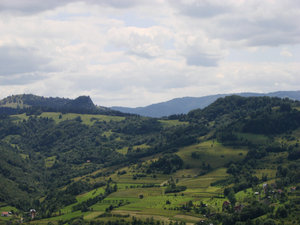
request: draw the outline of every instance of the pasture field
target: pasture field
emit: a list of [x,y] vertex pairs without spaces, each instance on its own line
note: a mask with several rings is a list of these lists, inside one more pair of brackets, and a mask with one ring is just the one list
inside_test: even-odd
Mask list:
[[255,134],[247,133],[236,133],[236,134],[238,138],[250,141],[251,143],[260,144],[265,144],[270,141],[268,137],[264,135]]
[[[18,211],[15,207],[7,205],[8,204],[2,203],[0,201],[0,214],[3,212],[16,212]],[[0,225],[1,223],[1,221],[8,221],[12,219],[12,216],[6,217],[4,217],[0,215]]]
[[259,169],[255,170],[255,176],[256,176],[260,179],[262,179],[263,176],[267,176],[268,179],[274,179],[276,176],[276,169]]
[[18,114],[9,116],[16,122],[26,120],[30,117],[28,116],[24,113],[22,114]]
[[[112,121],[117,121],[115,122],[121,121],[125,119],[125,117],[115,116],[102,115],[84,114],[68,113],[64,114],[56,112],[43,112],[42,114],[37,117],[40,117],[52,119],[57,123],[67,120],[72,120],[78,118],[76,117],[80,117],[82,121],[82,123],[90,126],[94,124],[96,121],[103,122],[103,121],[107,122]],[[25,113],[21,114],[11,116],[15,121],[26,120],[30,117],[25,114]]]
[[191,178],[187,177],[179,179],[178,185],[182,185],[187,186],[189,191],[193,191],[201,189],[207,190],[208,188],[214,192],[217,190],[216,187],[211,187],[210,184],[215,181],[225,179],[228,175],[226,172],[226,168],[220,168],[202,176],[193,177]]
[[[150,146],[146,144],[142,144],[140,145],[136,145],[132,147],[132,150],[135,151],[138,149],[148,149]],[[118,152],[125,155],[126,153],[127,155],[128,149],[130,147],[124,147],[120,149],[115,150]]]
[[5,107],[17,109],[18,107],[22,109],[22,108],[26,108],[30,106],[22,103],[24,102],[20,101],[18,102],[11,102],[1,105],[0,107]]
[[102,188],[98,188],[93,190],[77,196],[76,197],[77,202],[73,204],[67,206],[62,209],[61,208],[61,213],[65,214],[69,214],[72,213],[72,207],[77,204],[87,200],[91,198],[93,198],[100,194],[102,194],[104,193],[104,189]]
[[[245,157],[248,152],[246,148],[236,148],[225,146],[218,142],[214,140],[209,140],[199,144],[193,145],[186,147],[180,149],[176,154],[182,158],[186,166],[193,168],[201,168],[205,165],[209,164],[211,168],[216,168],[223,167],[227,163],[231,161],[237,161],[241,160]],[[197,158],[191,156],[194,152],[197,156]]]
[[[117,183],[118,189],[103,200],[89,207],[91,211],[82,213],[81,211],[72,212],[72,207],[77,204],[104,192],[103,187],[77,196],[77,203],[67,206],[61,210],[57,217],[51,218],[52,221],[62,220],[66,220],[83,215],[86,220],[98,219],[101,216],[101,220],[112,220],[112,217],[102,216],[111,205],[115,208],[110,213],[117,214],[135,216],[138,218],[148,218],[152,217],[161,220],[185,221],[192,224],[200,220],[200,215],[193,212],[185,213],[179,210],[175,210],[192,201],[194,205],[199,205],[202,203],[208,204],[212,211],[219,212],[222,208],[222,204],[225,199],[223,196],[223,187],[211,186],[212,182],[224,179],[229,175],[226,172],[226,168],[222,167],[230,158],[241,159],[246,155],[247,149],[236,149],[223,146],[215,141],[208,141],[199,144],[180,149],[177,154],[186,162],[186,160],[191,161],[193,168],[180,170],[170,175],[164,174],[145,174],[141,177],[133,178],[137,174],[141,174],[140,170],[134,166],[119,168],[112,167],[98,170],[88,176],[78,177],[75,181],[88,179],[92,183],[99,181],[104,181],[110,178]],[[201,176],[199,174],[198,163],[204,158],[205,160],[213,156],[220,162],[214,162],[214,160],[208,161],[212,166],[211,172]],[[178,193],[165,193],[166,185],[171,177],[176,181],[176,185],[180,185],[188,187],[185,191]],[[195,151],[201,154],[202,159],[191,159],[191,153]],[[92,178],[99,173],[104,173],[108,171],[115,171],[104,178],[103,176]],[[133,149],[146,147],[146,145],[133,146]],[[143,187],[148,184],[155,185],[154,187]],[[152,159],[145,159],[144,164]],[[224,154],[224,158],[219,156]]]
[[[195,205],[203,202],[210,205],[214,211],[219,211],[224,200],[222,196],[223,188],[210,186],[211,182],[221,179],[223,179],[227,176],[225,168],[220,168],[212,171],[206,175],[193,177],[189,174],[196,172],[192,169],[179,171],[173,175],[158,174],[154,177],[150,175],[133,180],[132,176],[136,172],[131,172],[132,168],[125,167],[115,171],[115,173],[104,179],[111,177],[117,184],[118,190],[112,193],[102,201],[98,202],[90,207],[91,211],[82,213],[81,211],[72,212],[72,207],[77,204],[105,192],[103,188],[99,188],[77,196],[77,202],[64,208],[57,214],[58,216],[49,219],[49,221],[67,220],[81,216],[88,220],[97,219],[100,215],[101,220],[112,220],[113,217],[101,216],[111,205],[115,208],[111,213],[117,215],[128,215],[143,219],[152,217],[155,219],[163,221],[184,221],[192,224],[200,220],[199,215],[191,212],[187,214],[175,209],[192,201]],[[162,184],[167,182],[171,177],[176,178],[179,185],[186,185],[188,189],[180,193],[171,193],[165,194],[165,188]],[[143,184],[155,184],[155,187],[143,187]],[[127,173],[122,175],[118,175],[118,171],[127,171]],[[121,206],[118,204],[122,202]]]
[[161,122],[163,126],[166,127],[180,126],[184,125],[188,125],[188,122],[184,122],[177,120],[159,120],[160,124]]
[[50,156],[52,157],[47,157],[45,160],[45,167],[47,168],[51,168],[54,164],[56,160],[56,156]]
[[[224,146],[215,140],[211,140],[179,149],[176,154],[182,158],[184,162],[184,168],[172,174],[147,174],[143,171],[143,166],[160,155],[144,159],[140,167],[136,165],[132,165],[125,167],[111,167],[100,169],[90,174],[74,179],[75,181],[84,180],[93,183],[100,181],[106,181],[111,178],[117,185],[117,191],[110,194],[103,200],[89,207],[89,211],[85,212],[79,211],[72,211],[73,206],[96,196],[104,192],[105,187],[99,188],[76,196],[77,203],[65,207],[55,214],[58,216],[47,219],[41,221],[41,223],[56,222],[60,220],[66,220],[82,217],[86,220],[92,220],[113,221],[121,218],[126,220],[130,220],[132,216],[142,219],[151,218],[162,221],[183,221],[189,224],[193,224],[205,218],[201,218],[201,214],[197,213],[193,210],[187,211],[182,211],[181,209],[192,202],[193,206],[199,207],[204,204],[208,207],[211,213],[222,212],[223,201],[228,200],[224,195],[224,186],[212,186],[213,182],[226,179],[229,175],[225,166],[228,162],[242,160],[247,154],[248,150],[245,148],[236,148],[228,146]],[[266,175],[268,178],[267,184],[275,183],[276,171],[275,165],[282,157],[286,158],[288,153],[270,153],[266,161],[262,160],[255,171],[254,175],[261,179]],[[262,190],[262,183],[256,189],[250,188],[235,194],[237,202],[244,202],[261,198],[253,193]],[[181,186],[185,186],[187,189],[178,193],[165,193],[166,186],[171,178],[175,181],[176,185]],[[267,141],[266,136],[243,134],[246,139],[258,140],[262,143]],[[203,170],[203,162],[205,165],[210,164],[210,168],[206,174],[200,175]],[[134,151],[138,148],[147,148],[147,145],[138,145],[132,147]],[[56,158],[47,158],[46,165],[49,166]],[[192,153],[197,153],[195,158],[192,157]],[[110,172],[106,175],[96,175],[100,173],[104,174]]]

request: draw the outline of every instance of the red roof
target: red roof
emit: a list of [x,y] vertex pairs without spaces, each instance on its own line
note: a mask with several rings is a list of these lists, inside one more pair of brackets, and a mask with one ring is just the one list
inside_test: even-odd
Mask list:
[[230,205],[230,202],[226,201],[225,202],[224,200],[223,205]]

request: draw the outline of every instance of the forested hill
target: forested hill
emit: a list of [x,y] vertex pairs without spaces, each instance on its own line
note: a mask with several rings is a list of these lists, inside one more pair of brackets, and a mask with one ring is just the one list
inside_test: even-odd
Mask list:
[[[129,115],[118,116],[83,113],[71,113],[60,111],[44,111],[37,114],[22,114],[0,115],[0,207],[1,211],[12,209],[18,213],[11,217],[17,221],[21,216],[30,221],[28,210],[33,208],[37,210],[36,224],[105,224],[103,221],[122,219],[135,224],[133,216],[164,218],[190,222],[190,220],[197,222],[202,218],[213,224],[231,225],[262,224],[255,221],[259,216],[261,220],[274,219],[279,223],[282,218],[293,222],[285,224],[296,224],[299,220],[300,200],[294,193],[281,195],[271,193],[279,189],[286,192],[293,187],[298,190],[300,175],[300,105],[299,101],[279,98],[228,96],[219,99],[203,109],[194,110],[185,115],[175,115],[168,118],[160,119]],[[82,104],[85,108],[94,107],[89,97],[80,97],[65,103],[69,108]],[[270,191],[255,197],[254,192],[260,191],[264,182],[270,183]],[[241,205],[246,209],[237,215],[234,207]],[[227,209],[222,209],[223,202],[231,200]],[[271,183],[275,183],[277,189],[271,188]],[[280,207],[284,208],[285,214],[281,214]],[[23,105],[29,105],[27,101],[21,101]],[[130,223],[111,223],[107,224],[132,224]]]
[[227,130],[238,132],[247,132],[257,134],[271,135],[283,133],[292,130],[297,129],[300,125],[300,114],[299,110],[300,102],[287,99],[264,97],[249,97],[247,98],[239,96],[228,96],[224,98],[220,98],[209,106],[201,110],[202,109],[193,110],[187,114],[187,120],[192,121],[200,121],[204,123],[214,122],[214,126],[223,132]]
[[38,96],[30,94],[23,94],[21,95],[16,95],[10,96],[0,100],[0,114],[14,114],[18,113],[37,114],[43,112],[49,111],[54,112],[61,112],[65,113],[69,112],[78,113],[101,114],[110,115],[123,115],[123,113],[104,107],[95,105],[89,96],[80,96],[75,99],[62,98],[56,97],[48,97]]
[[[126,113],[138,114],[139,115],[159,118],[160,117],[167,116],[175,114],[185,114],[192,110],[199,108],[204,108],[209,105],[215,101],[219,98],[232,95],[233,94],[219,94],[217,95],[212,95],[201,97],[189,97],[177,98],[164,102],[158,103],[143,107],[132,108],[126,107],[111,107],[111,109],[117,110]],[[277,91],[279,92],[265,93],[267,94],[261,93],[240,93],[234,94],[245,97],[251,97],[249,96],[255,97],[264,96],[285,98],[289,98],[293,100],[300,100],[300,91]]]

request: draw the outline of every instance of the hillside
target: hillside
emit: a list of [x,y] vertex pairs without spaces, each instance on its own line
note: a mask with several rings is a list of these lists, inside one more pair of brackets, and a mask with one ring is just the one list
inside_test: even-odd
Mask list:
[[[185,114],[192,110],[199,108],[204,108],[212,103],[219,98],[231,95],[233,94],[219,94],[217,95],[212,95],[201,97],[190,97],[176,98],[165,102],[149,105],[149,106],[133,108],[123,107],[111,107],[111,109],[126,113],[137,114],[143,116],[155,117],[159,118],[160,117],[167,116],[175,114]],[[278,91],[280,92],[265,93],[267,94],[259,93],[240,93],[234,94],[240,96],[247,97],[254,96],[252,97],[264,96],[285,98],[289,98],[295,100],[300,100],[300,91]]]
[[[16,114],[0,116],[0,211],[13,211],[12,215],[0,218],[0,224],[11,221],[16,223],[23,217],[25,223],[44,224],[209,224],[229,225],[264,224],[282,224],[291,225],[300,223],[300,147],[300,103],[289,99],[258,97],[227,96],[219,99],[203,109],[198,109],[172,119],[158,119],[127,115],[122,116],[81,113],[43,112],[37,115]],[[85,103],[87,107],[92,105],[84,98],[78,100],[77,104]],[[29,210],[34,208],[37,212],[34,218],[30,217]]]
[[45,111],[55,112],[72,113],[87,113],[94,114],[117,115],[123,115],[123,113],[104,107],[95,105],[89,96],[80,96],[75,99],[62,98],[56,97],[55,98],[51,97],[47,98],[47,97],[38,96],[30,94],[25,94],[21,95],[16,95],[10,96],[0,100],[0,114],[12,114],[21,113],[34,114],[38,114]]

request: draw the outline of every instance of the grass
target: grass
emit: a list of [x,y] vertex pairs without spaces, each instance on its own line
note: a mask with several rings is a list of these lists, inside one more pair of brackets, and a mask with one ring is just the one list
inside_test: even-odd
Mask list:
[[19,114],[13,115],[10,117],[16,122],[26,120],[30,117],[28,116],[24,113],[23,114]]
[[93,190],[77,196],[76,197],[77,202],[68,206],[65,207],[60,211],[65,214],[69,214],[72,213],[72,207],[77,204],[87,200],[90,198],[96,197],[98,195],[102,193],[102,194],[104,193],[104,189],[102,188],[98,188]]
[[[212,182],[224,179],[229,176],[226,172],[224,165],[230,161],[241,160],[247,155],[247,149],[224,146],[216,141],[211,140],[202,143],[182,148],[176,153],[184,160],[185,164],[191,167],[183,169],[171,175],[161,174],[156,174],[155,178],[150,174],[146,174],[146,177],[133,179],[133,175],[142,172],[135,166],[130,166],[122,168],[116,167],[104,168],[94,172],[93,174],[100,172],[111,171],[115,172],[108,177],[99,177],[95,179],[90,178],[90,182],[112,178],[118,184],[118,190],[107,197],[102,201],[90,207],[91,211],[83,213],[80,211],[72,212],[72,205],[68,206],[61,210],[62,215],[49,219],[52,220],[66,220],[80,216],[87,220],[101,220],[105,221],[117,219],[118,217],[110,217],[110,216],[98,218],[111,205],[117,207],[110,213],[115,214],[130,215],[129,219],[133,216],[143,219],[151,217],[158,220],[174,220],[192,223],[199,221],[201,216],[192,212],[184,212],[173,209],[191,201],[194,205],[198,205],[202,202],[208,205],[212,213],[222,211],[222,204],[227,199],[223,197],[224,187],[220,186],[211,186]],[[264,175],[268,175],[268,179],[272,179],[276,174],[276,169],[272,168],[273,164],[284,154],[285,159],[287,153],[270,153],[268,159],[270,161],[263,163],[262,169],[257,169],[255,175],[260,178]],[[165,186],[146,188],[142,188],[142,185],[149,183],[160,185],[169,180],[172,176],[177,185],[187,186],[185,192],[168,194],[164,194]],[[76,198],[78,202],[82,202],[99,194],[104,192],[103,187],[77,196]],[[236,197],[237,201],[242,201],[256,197],[253,190],[250,188],[245,191],[237,192]],[[210,164],[212,168],[210,172],[201,176],[199,174],[202,170],[202,162]],[[200,157],[196,159],[191,158],[191,152],[197,152]],[[146,145],[133,146],[133,149],[142,148],[146,148]],[[263,137],[249,135],[250,138],[260,138],[264,141]],[[118,175],[118,171],[126,171],[126,174]],[[117,206],[121,202],[127,203],[125,205]],[[152,159],[148,158],[143,162],[146,163]]]
[[45,167],[47,168],[51,168],[54,164],[56,160],[56,156],[52,156],[45,159]]
[[[185,147],[180,149],[176,154],[182,158],[186,166],[188,166],[191,168],[202,168],[203,163],[208,164],[213,168],[217,168],[222,167],[226,164],[231,161],[237,161],[243,159],[246,155],[248,151],[244,148],[236,148],[224,146],[216,141],[212,140]],[[198,155],[197,159],[192,157],[192,153],[194,152]]]
[[[56,216],[40,222],[46,222],[62,220],[67,220],[82,216],[87,220],[93,220],[105,212],[108,207],[112,205],[117,207],[110,213],[134,216],[143,219],[153,217],[154,219],[168,221],[172,220],[177,221],[183,221],[193,223],[200,220],[199,216],[192,212],[188,213],[181,212],[173,209],[187,203],[192,200],[194,204],[200,204],[201,201],[212,206],[213,211],[217,211],[221,209],[224,199],[220,198],[213,198],[223,192],[222,188],[210,186],[211,182],[222,179],[227,176],[225,168],[219,168],[203,176],[189,177],[190,173],[195,173],[194,169],[183,170],[172,175],[178,181],[178,185],[186,185],[188,189],[182,193],[164,194],[165,187],[142,188],[142,184],[149,183],[161,184],[163,182],[170,179],[171,175],[157,174],[155,179],[150,175],[134,180],[131,178],[134,173],[131,168],[126,167],[118,169],[128,171],[123,175],[117,175],[117,171],[111,175],[112,179],[118,183],[118,190],[110,195],[102,201],[95,204],[90,207],[92,210],[84,213],[80,211],[72,212],[72,206],[104,192],[103,188],[99,188],[77,196],[77,203],[67,206],[60,211],[61,215]],[[115,219],[118,217],[101,217],[102,221]],[[127,203],[125,205],[118,207],[119,202]]]
[[0,209],[1,212],[5,211],[9,212],[10,211],[15,211],[16,213],[17,209],[15,207],[6,205],[2,205],[0,208]]
[[[58,123],[65,120],[71,120],[77,118],[79,115],[81,119],[83,124],[89,125],[93,125],[96,121],[104,122],[103,121],[107,122],[114,121],[121,121],[125,119],[124,117],[115,116],[101,115],[82,114],[70,113],[64,114],[53,112],[44,112],[38,117],[44,117],[53,119],[54,121]],[[61,119],[60,117],[61,115]]]
[[[121,121],[125,119],[125,117],[115,116],[102,115],[82,114],[70,113],[64,114],[56,112],[43,112],[42,114],[37,117],[40,117],[52,119],[57,123],[67,120],[72,120],[80,116],[82,123],[90,126],[94,124],[97,121],[101,122],[106,121],[104,122],[117,121],[115,122]],[[27,120],[29,117],[24,113],[22,114],[13,115],[10,117],[17,121]]]
[[[145,212],[149,209],[162,209],[166,208],[167,209],[172,208],[176,206],[180,206],[180,205],[185,203],[192,199],[191,197],[176,195],[178,196],[170,195],[157,195],[155,196],[147,196],[142,199],[139,199],[133,203],[122,207],[120,207],[120,209],[127,210],[139,210]],[[166,204],[167,201],[171,202],[169,203],[171,204]]]
[[109,131],[105,131],[105,133],[104,131],[102,135],[108,137],[109,137],[115,132]]
[[30,106],[22,103],[24,102],[13,103],[15,102],[11,102],[9,103],[5,103],[7,104],[0,105],[0,107],[7,107],[17,109],[18,107],[22,109],[22,108],[26,108]]
[[[13,211],[16,212],[18,211],[15,207],[4,204],[6,203],[1,203],[0,201],[0,215],[3,212],[9,212]],[[0,221],[8,221],[12,218],[12,216],[6,217],[4,217],[0,216]],[[1,222],[0,223],[1,225]]]
[[202,176],[192,177],[190,177],[192,178],[186,177],[179,179],[178,185],[183,185],[187,187],[188,188],[186,192],[207,192],[211,193],[213,192],[218,193],[220,188],[216,187],[211,187],[210,184],[215,181],[225,179],[228,175],[226,172],[226,168],[220,168]]
[[50,221],[65,220],[69,220],[74,218],[88,215],[91,212],[87,212],[75,211],[76,212],[72,212],[65,214],[64,214],[54,217],[48,218],[47,221],[49,220]]
[[29,157],[29,155],[27,154],[20,153],[20,155],[22,158],[23,159],[28,159]]
[[160,123],[162,123],[163,127],[167,127],[180,126],[186,125],[190,124],[188,122],[184,122],[177,120],[159,120]]
[[258,169],[256,170],[255,171],[255,176],[256,176],[260,179],[262,179],[263,176],[267,176],[269,178],[267,179],[272,179],[276,177],[276,169]]
[[[160,174],[156,174],[156,179],[149,175],[133,181],[132,176],[135,173],[131,167],[126,167],[124,168],[119,168],[115,173],[110,176],[113,180],[117,182],[118,187],[118,191],[111,194],[102,201],[90,207],[93,210],[85,213],[79,211],[75,212],[72,212],[72,206],[76,204],[68,206],[61,210],[62,215],[50,219],[53,220],[66,220],[83,215],[86,220],[98,219],[96,218],[104,212],[111,205],[118,207],[111,212],[114,214],[120,214],[134,216],[145,219],[151,217],[158,220],[170,220],[183,221],[192,223],[199,220],[199,215],[194,215],[193,212],[185,213],[172,209],[193,200],[194,204],[200,204],[201,201],[214,206],[214,211],[218,211],[222,206],[223,199],[213,197],[220,195],[224,191],[219,187],[210,187],[211,182],[222,179],[229,175],[226,172],[226,168],[219,168],[203,176],[191,177],[189,173],[196,173],[196,169],[186,169],[172,175],[178,181],[178,185],[184,185],[188,187],[188,189],[182,193],[165,194],[164,191],[165,187],[160,187],[142,188],[142,185],[148,183],[160,184],[170,179],[171,175]],[[104,189],[98,189],[76,196],[77,202],[81,202],[93,197],[100,193],[103,193]],[[121,175],[117,175],[118,170],[122,171],[124,170],[128,173]],[[101,218],[101,220],[111,220],[113,217]],[[118,204],[121,202],[127,203],[119,208]],[[168,200],[170,204],[166,204]]]
[[[156,174],[156,176],[154,179],[152,175],[148,174],[145,177],[134,179],[133,178],[134,175],[140,173],[138,172],[133,172],[128,169],[127,168],[127,173],[123,175],[119,175],[115,174],[110,177],[119,184],[123,185],[124,184],[128,186],[133,185],[139,185],[152,183],[155,184],[160,184],[166,180],[170,178],[170,175],[160,174]],[[125,170],[126,172],[126,169]]]
[[236,133],[237,137],[240,138],[244,139],[256,144],[266,144],[269,140],[270,139],[266,136],[257,134],[245,133]]
[[[138,149],[146,149],[150,148],[150,146],[146,144],[142,144],[140,145],[136,145],[131,148],[134,150],[134,151]],[[126,153],[127,155],[128,149],[130,147],[124,147],[120,149],[117,149],[117,153],[118,152],[125,155]]]

